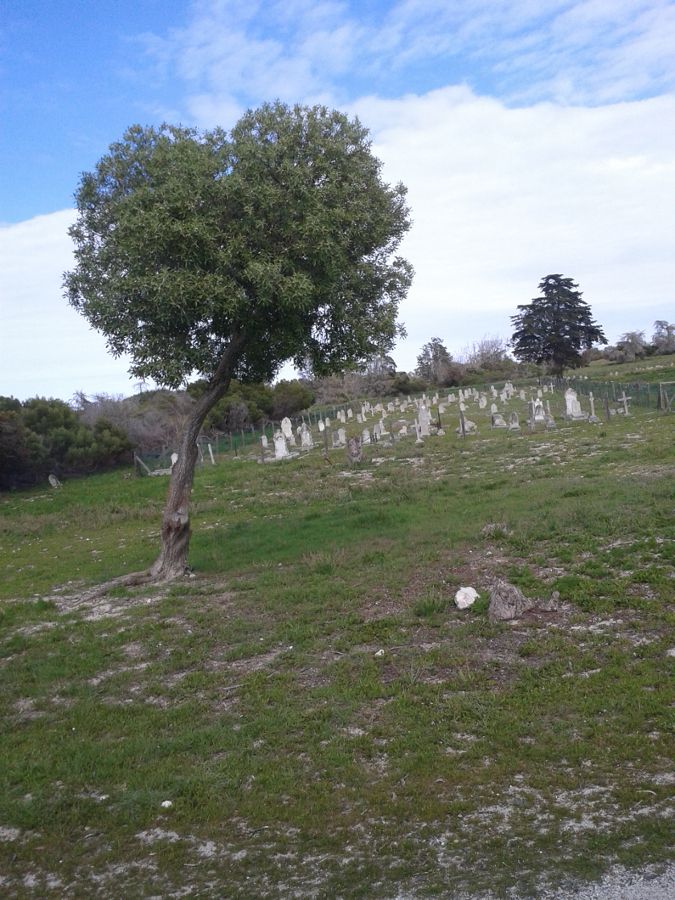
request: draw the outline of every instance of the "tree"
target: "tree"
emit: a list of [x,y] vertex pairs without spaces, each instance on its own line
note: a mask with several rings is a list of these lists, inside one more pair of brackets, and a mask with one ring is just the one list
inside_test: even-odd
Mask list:
[[417,365],[415,371],[415,375],[434,385],[449,385],[456,374],[451,355],[439,337],[434,337],[422,347],[421,351],[417,358]]
[[513,366],[513,361],[509,360],[507,355],[508,351],[507,343],[499,336],[485,336],[470,346],[466,347],[462,354],[462,361],[468,366],[478,369],[497,369],[510,361]]
[[666,320],[656,320],[654,323],[654,333],[652,339],[652,345],[656,354],[669,354],[675,352],[675,324],[668,323]]
[[648,346],[645,336],[644,331],[626,332],[620,336],[617,344],[612,353],[608,353],[608,358],[613,361],[621,363],[628,362],[633,362],[637,358],[641,358],[646,355]]
[[581,363],[581,350],[590,348],[594,343],[608,343],[602,329],[592,320],[590,307],[582,300],[582,293],[577,290],[578,284],[559,274],[545,276],[538,286],[543,295],[532,300],[530,304],[518,306],[519,312],[510,318],[515,327],[511,342],[514,354],[520,361],[548,365],[552,374],[561,375],[565,367],[578,367]]
[[112,354],[130,353],[132,375],[175,388],[195,373],[209,384],[188,415],[170,484],[162,525],[162,549],[148,576],[167,580],[185,572],[190,535],[189,500],[197,454],[196,440],[208,411],[225,395],[231,380],[269,382],[283,363],[291,359],[298,368],[308,363],[317,374],[330,373],[395,343],[397,307],[409,288],[413,270],[406,261],[393,255],[410,224],[404,186],[384,184],[363,125],[325,107],[288,107],[278,102],[245,113],[229,134],[220,129],[207,132],[167,125],[157,128],[133,126],[81,180],[76,196],[79,217],[70,232],[75,244],[75,268],[64,277],[68,301],[105,335]]

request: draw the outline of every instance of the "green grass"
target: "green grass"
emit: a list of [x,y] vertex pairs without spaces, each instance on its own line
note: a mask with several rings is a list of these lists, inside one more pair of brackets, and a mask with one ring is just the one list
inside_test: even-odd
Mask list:
[[[663,862],[671,852],[667,815],[672,701],[670,684],[674,583],[672,418],[639,411],[599,427],[575,423],[549,433],[505,434],[482,427],[478,437],[428,439],[421,451],[410,442],[367,448],[364,463],[348,470],[338,450],[327,465],[318,453],[276,466],[229,460],[200,469],[194,486],[192,561],[196,576],[162,589],[120,589],[83,605],[76,600],[83,587],[148,565],[155,557],[165,481],[113,474],[66,482],[61,490],[6,494],[0,501],[0,712],[6,725],[0,747],[0,884],[9,896],[169,895],[179,891],[195,896],[478,896],[488,890],[537,897],[544,885],[596,877],[616,862],[629,866]],[[564,605],[556,612],[533,612],[512,626],[487,619],[489,584],[504,577],[532,597],[546,600],[557,590]],[[461,613],[452,603],[457,588],[470,585],[482,593],[474,607]]]

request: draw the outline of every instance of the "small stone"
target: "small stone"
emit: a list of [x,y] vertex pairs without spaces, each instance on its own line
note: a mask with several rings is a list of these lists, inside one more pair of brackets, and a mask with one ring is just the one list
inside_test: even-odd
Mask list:
[[554,612],[559,609],[560,599],[560,595],[558,591],[554,591],[551,595],[550,599],[539,604],[539,609],[546,612]]
[[169,809],[173,807],[173,802],[169,800],[166,800],[161,802],[161,807],[165,809]]
[[374,656],[380,658],[384,656],[386,654],[385,653],[384,649],[379,649],[379,650],[375,652]]

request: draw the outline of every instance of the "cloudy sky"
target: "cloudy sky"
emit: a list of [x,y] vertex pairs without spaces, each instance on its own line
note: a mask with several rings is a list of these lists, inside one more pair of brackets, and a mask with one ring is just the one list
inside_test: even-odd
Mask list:
[[675,319],[675,5],[670,0],[304,0],[5,0],[0,30],[0,305],[0,395],[70,397],[76,392],[132,393],[125,362],[108,355],[103,337],[92,332],[62,297],[61,278],[72,262],[67,228],[74,219],[73,194],[79,179],[131,123],[230,127],[245,109],[276,97],[288,102],[324,103],[357,115],[370,130],[387,179],[406,183],[415,223],[402,249],[417,270],[414,285],[400,312],[409,334],[393,354],[399,368],[411,370],[422,343],[439,335],[454,355],[484,335],[510,336],[510,314],[537,295],[537,283],[550,272],[573,277],[611,341],[628,329],[651,332],[655,319]]

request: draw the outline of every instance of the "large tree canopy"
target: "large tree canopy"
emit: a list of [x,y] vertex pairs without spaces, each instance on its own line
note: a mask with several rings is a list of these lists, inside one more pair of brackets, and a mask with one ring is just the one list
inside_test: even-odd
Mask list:
[[194,371],[211,378],[223,353],[235,341],[239,347],[233,373],[240,380],[269,380],[286,360],[310,364],[318,372],[328,372],[394,344],[397,306],[409,287],[411,271],[406,261],[392,256],[409,225],[404,188],[382,183],[379,161],[371,154],[366,128],[340,113],[322,108],[290,108],[278,103],[246,113],[229,135],[218,129],[207,133],[165,125],[158,129],[133,126],[90,173],[83,175],[76,197],[80,217],[70,231],[75,243],[76,268],[64,279],[70,303],[105,335],[113,354],[130,353],[132,374],[175,388]]
[[552,373],[561,375],[565,367],[578,367],[581,363],[581,350],[590,348],[594,343],[607,343],[604,333],[592,318],[590,308],[582,299],[582,293],[577,290],[579,285],[557,273],[544,277],[538,286],[543,295],[532,300],[530,304],[518,306],[518,314],[510,318],[516,328],[512,337],[513,354],[522,361],[548,365]]
[[[372,155],[366,128],[337,111],[273,103],[246,113],[229,134],[219,129],[207,132],[165,125],[158,129],[132,126],[90,173],[83,174],[76,198],[79,217],[70,232],[75,244],[75,268],[64,277],[68,301],[105,335],[112,354],[130,353],[132,374],[175,388],[196,372],[209,383],[187,426],[171,486],[163,528],[163,557],[179,531],[183,549],[173,554],[172,573],[184,568],[188,541],[187,506],[196,456],[195,441],[206,415],[234,378],[242,382],[269,380],[287,359],[323,375],[391,348],[397,333],[396,311],[411,282],[411,267],[394,253],[410,224],[403,185],[390,186],[382,181],[379,161]],[[154,572],[170,574],[161,556]]]

